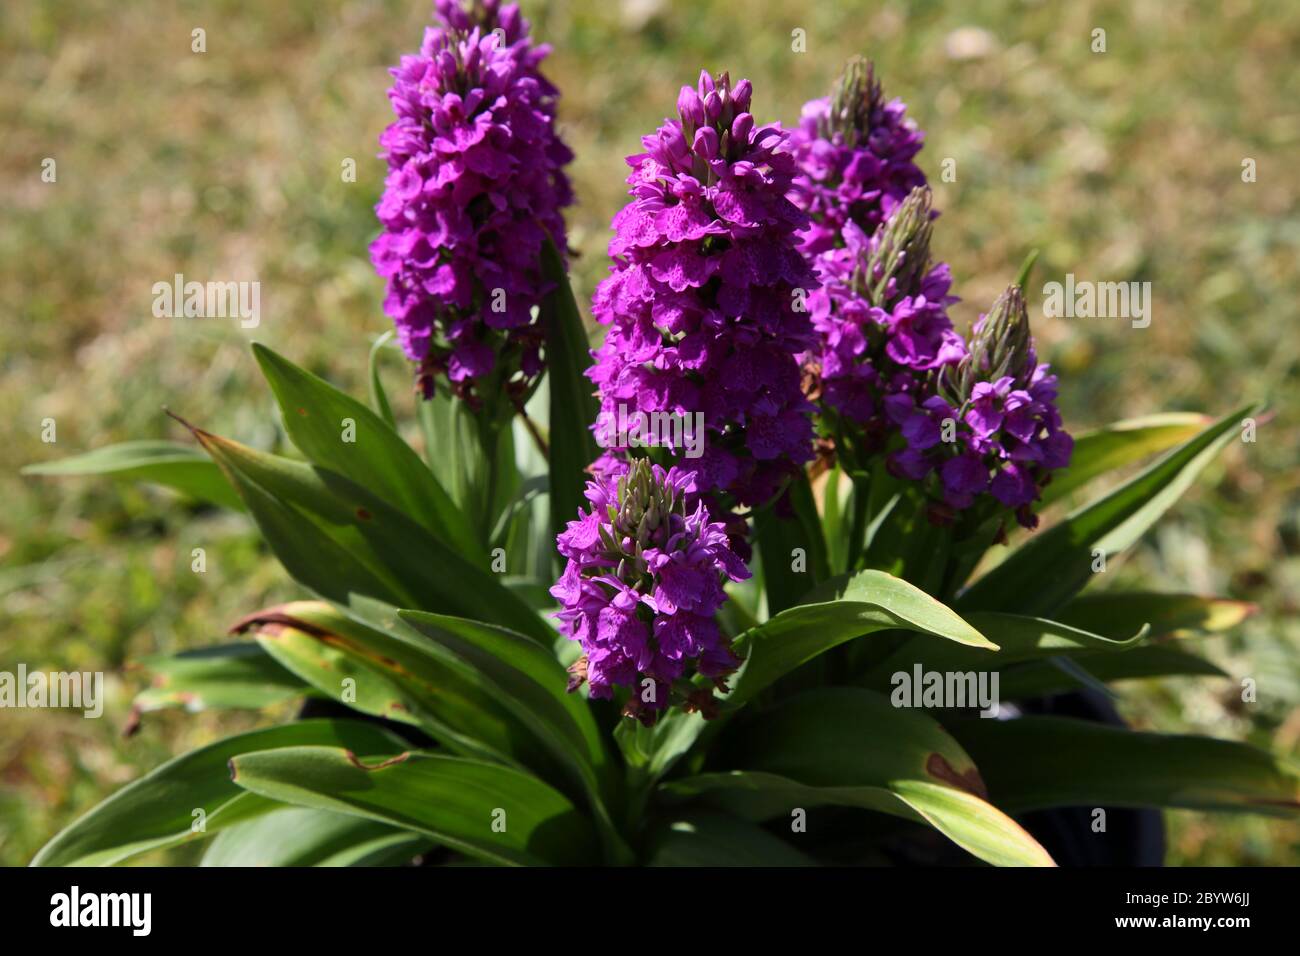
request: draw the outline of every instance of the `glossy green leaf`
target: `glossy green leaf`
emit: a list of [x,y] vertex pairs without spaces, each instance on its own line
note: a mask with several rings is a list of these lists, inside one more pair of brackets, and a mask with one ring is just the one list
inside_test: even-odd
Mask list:
[[579,864],[598,860],[595,836],[581,812],[561,793],[535,777],[512,768],[454,757],[408,752],[386,760],[370,760],[338,747],[310,746],[247,753],[230,761],[235,784],[274,801],[358,816],[428,835],[439,843],[489,862],[511,865]]
[[386,866],[404,864],[436,844],[427,836],[397,829],[365,818],[300,807],[285,806],[227,828],[218,833],[205,852],[200,865],[206,867]]
[[153,675],[150,686],[136,696],[134,706],[143,712],[172,707],[182,707],[189,711],[236,708],[257,709],[309,693],[310,688],[265,653],[256,643],[237,642],[190,650],[173,655],[148,657],[141,660],[139,666]]
[[468,515],[476,513],[480,496],[481,477],[488,468],[476,435],[473,416],[466,404],[453,396],[445,389],[440,389],[431,398],[418,400],[416,411],[424,437],[424,456],[430,469],[461,511]]
[[615,831],[606,806],[613,786],[612,767],[601,735],[585,698],[567,692],[568,676],[551,651],[517,634],[483,623],[404,609],[398,615],[427,637],[460,658],[499,690],[501,700],[545,742],[555,759],[565,767],[590,798],[608,837]]
[[[375,725],[347,720],[307,720],[230,737],[174,759],[125,786],[60,832],[37,855],[32,866],[98,866],[114,864],[137,854],[214,834],[218,829],[266,811],[275,804],[250,796],[231,783],[227,762],[234,756],[268,748],[311,745],[344,747],[363,753],[396,753],[405,747],[400,739]],[[204,811],[201,819],[194,811]]]
[[749,866],[772,867],[801,867],[817,865],[815,861],[786,842],[748,821],[722,813],[707,811],[694,811],[681,813],[660,826],[649,838],[648,865],[656,867],[734,867]]
[[1104,474],[1138,462],[1151,455],[1166,451],[1194,436],[1213,421],[1209,416],[1193,413],[1180,413],[1159,414],[1115,423],[1102,428],[1082,433],[1076,436],[1070,463],[1066,469],[1053,473],[1051,482],[1043,489],[1040,507],[1044,507],[1066,496]]
[[1072,657],[1091,652],[1120,652],[1137,646],[1148,637],[1146,629],[1139,626],[1136,632],[1117,640],[1059,623],[1038,618],[992,612],[973,612],[966,615],[968,623],[998,643],[996,652],[960,646],[954,643],[911,639],[860,676],[859,683],[882,690],[889,686],[891,674],[909,672],[918,664],[928,671],[940,672],[985,671],[1004,668],[1023,661],[1040,660],[1063,655]]
[[346,604],[354,592],[396,605],[456,614],[503,624],[549,645],[554,633],[529,606],[501,584],[498,575],[466,558],[364,488],[329,470],[259,452],[197,429],[194,434],[236,482],[277,556],[296,579],[328,599]]
[[[876,632],[895,630],[913,631],[987,651],[998,647],[960,616],[921,590],[882,571],[865,570],[833,588],[823,588],[832,599],[795,606],[737,637],[732,646],[745,661],[731,680],[732,689],[723,700],[724,712],[736,709],[783,676],[838,645]],[[650,780],[659,777],[693,745],[708,723],[698,714],[674,709],[649,728],[621,730],[617,736],[627,758],[644,769]]]
[[318,523],[269,492],[233,465],[226,472],[247,505],[272,551],[292,578],[322,597],[345,604],[355,595],[363,595],[397,605],[411,603],[415,600],[371,557],[366,560],[364,541],[358,534],[349,534],[346,525]]
[[[807,478],[802,473],[790,482],[788,492],[792,515],[780,516],[774,506],[758,509],[754,515],[757,550],[762,562],[763,581],[770,615],[774,615],[795,605],[812,589],[829,576],[829,558],[821,523]],[[794,567],[797,560],[802,567]]]
[[1049,617],[1084,587],[1091,577],[1095,551],[1111,557],[1129,547],[1176,501],[1214,457],[1237,436],[1241,420],[1259,408],[1252,403],[1224,417],[1103,498],[1071,514],[1059,524],[1038,533],[970,587],[956,604],[960,609],[1012,611]]
[[733,680],[733,689],[726,699],[729,707],[739,706],[787,672],[840,644],[877,631],[898,629],[917,632],[986,651],[998,648],[972,624],[923,591],[902,580],[875,569],[857,573],[838,589],[834,600],[799,605],[781,613],[737,638],[733,646],[746,661]]
[[379,372],[379,360],[383,351],[394,338],[394,332],[390,329],[378,336],[371,346],[368,362],[368,381],[371,404],[386,424],[395,431],[396,421]]
[[551,529],[557,535],[585,504],[583,492],[587,478],[585,469],[600,454],[590,429],[598,410],[593,394],[594,386],[583,374],[591,363],[587,337],[562,259],[553,242],[547,239],[542,252],[542,271],[552,288],[541,304],[541,317],[546,337],[547,383],[550,397],[549,432]]
[[993,797],[1011,813],[1056,806],[1140,806],[1243,811],[1294,817],[1300,816],[1300,769],[1293,763],[1246,744],[1197,736],[1138,732],[1066,718],[1026,717],[1008,721],[964,721],[951,726],[954,734],[978,762]]
[[244,510],[239,497],[214,463],[200,452],[190,447],[167,441],[131,441],[101,448],[73,457],[26,466],[20,472],[25,475],[52,476],[91,476],[106,475],[143,481],[166,486],[189,497],[236,510]]
[[[254,344],[253,351],[279,402],[286,430],[297,447],[311,461],[363,487],[434,534],[438,539],[472,560],[483,551],[468,521],[418,456],[384,420],[361,403],[261,345]],[[352,440],[344,441],[344,431],[350,421]]]
[[[1118,654],[1090,652],[1071,654],[1069,660],[1097,682],[1108,683],[1126,680],[1186,676],[1209,677],[1226,677],[1225,673],[1210,661],[1180,649],[1163,645],[1149,645],[1126,650]],[[1081,682],[1078,678],[1044,661],[1021,664],[1001,673],[999,692],[1001,698],[1007,700],[1035,698],[1079,689]]]
[[535,756],[543,747],[532,726],[514,714],[496,685],[400,620],[394,608],[360,601],[346,611],[321,602],[294,602],[262,611],[241,622],[241,627],[253,631],[260,645],[282,665],[327,696],[341,700],[358,711],[418,727],[454,752],[522,766],[535,764]]
[[964,750],[932,718],[916,710],[894,708],[884,696],[856,688],[824,688],[783,701],[755,719],[726,728],[718,742],[719,762],[736,771],[705,774],[666,784],[661,788],[669,798],[697,800],[755,820],[789,814],[793,808],[832,804],[866,808],[928,824],[977,857],[996,865],[1052,865],[1051,857],[1027,832],[987,799],[979,771]]
[[1225,631],[1235,627],[1258,610],[1258,606],[1249,602],[1190,594],[1109,591],[1080,595],[1063,607],[1057,615],[1061,621],[1089,630],[1111,635],[1131,629],[1136,625],[1149,625],[1154,636],[1179,635],[1189,633]]

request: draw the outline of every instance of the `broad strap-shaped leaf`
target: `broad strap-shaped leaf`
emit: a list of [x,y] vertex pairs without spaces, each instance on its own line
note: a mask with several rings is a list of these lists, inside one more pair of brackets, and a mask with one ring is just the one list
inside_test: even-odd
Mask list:
[[400,739],[378,726],[350,720],[307,720],[230,737],[171,760],[113,794],[56,835],[35,857],[32,866],[98,866],[114,864],[137,854],[210,835],[223,827],[269,810],[275,804],[251,796],[231,783],[227,763],[234,756],[267,748],[310,745],[343,747],[362,753],[380,754],[401,752],[405,745]]
[[938,723],[920,711],[894,708],[884,696],[857,688],[824,688],[787,699],[752,721],[727,727],[718,742],[721,764],[738,770],[686,778],[661,786],[665,796],[697,800],[755,820],[788,814],[795,808],[829,804],[857,806],[927,823],[975,856],[996,865],[1052,865],[1050,855],[1021,827],[988,801],[980,773],[965,751]]
[[865,549],[857,566],[875,568],[905,579],[929,593],[939,595],[943,590],[949,565],[963,559],[949,529],[935,524],[929,516],[930,504],[921,486],[889,474],[887,468],[877,467],[866,481],[860,477],[855,481],[855,500],[866,504],[862,518]]
[[503,624],[549,645],[553,631],[483,563],[474,563],[360,485],[327,469],[263,453],[196,428],[193,433],[236,484],[276,554],[294,578],[328,599],[346,604],[354,592],[393,604],[467,616]]
[[528,725],[587,794],[608,838],[616,832],[607,808],[613,785],[612,766],[601,735],[584,697],[567,692],[568,675],[550,650],[509,631],[483,623],[404,609],[398,613],[401,619],[464,662],[498,690],[502,703]]
[[276,396],[286,428],[296,447],[312,462],[353,481],[433,533],[441,541],[473,560],[482,549],[466,517],[455,505],[429,469],[389,424],[363,404],[261,345],[255,344],[252,349]]
[[1008,611],[1049,617],[1088,583],[1097,552],[1109,557],[1129,547],[1172,505],[1216,455],[1237,436],[1241,420],[1259,408],[1252,403],[1224,417],[1103,498],[1072,513],[1059,524],[1037,534],[967,589],[956,604],[960,609]]
[[1241,811],[1300,817],[1300,767],[1247,744],[1198,736],[1146,733],[1060,717],[1024,717],[1008,721],[963,721],[952,724],[952,731],[977,761],[993,797],[1011,813],[1056,806],[1138,806]]
[[849,522],[853,506],[853,489],[840,466],[836,464],[820,478],[813,490],[815,497],[820,488],[820,509],[823,537],[826,543],[829,575],[846,573],[850,532]]
[[379,372],[379,360],[383,351],[395,337],[394,331],[390,328],[377,337],[371,347],[368,360],[368,382],[370,399],[375,411],[391,429],[396,430],[396,421]]
[[207,709],[259,709],[274,703],[311,693],[311,688],[279,664],[254,642],[237,642],[184,651],[174,655],[162,655],[144,658],[137,665],[154,675],[150,685],[135,697],[134,706],[143,712],[172,707],[182,707],[191,712]]
[[260,645],[282,665],[325,694],[358,711],[419,727],[454,752],[548,772],[557,765],[545,757],[547,749],[529,720],[521,719],[495,684],[399,619],[397,609],[365,601],[343,610],[321,602],[294,602],[254,613],[236,625],[237,629],[253,631]]
[[[732,689],[724,699],[724,711],[735,710],[778,679],[825,652],[852,639],[887,630],[913,631],[987,651],[998,647],[956,613],[915,586],[881,571],[866,569],[834,588],[824,588],[833,599],[795,606],[737,637],[732,646],[746,660],[732,680]],[[628,759],[644,769],[650,781],[659,777],[694,744],[707,725],[699,714],[675,710],[664,715],[653,727],[619,730],[617,737]]]
[[272,551],[291,577],[315,593],[330,600],[345,604],[358,594],[397,605],[408,603],[408,594],[367,552],[364,540],[345,525],[321,522],[296,509],[262,487],[237,468],[228,467],[226,474],[243,499]]
[[206,867],[293,867],[386,866],[403,864],[436,844],[427,836],[402,830],[361,817],[293,806],[282,806],[260,816],[231,826],[218,833],[205,852],[200,865]]
[[1107,591],[1079,595],[1062,608],[1057,616],[1062,621],[1077,627],[1110,635],[1121,633],[1142,625],[1149,625],[1153,636],[1181,635],[1188,633],[1225,631],[1235,627],[1258,610],[1258,606],[1249,602],[1190,594],[1145,592]]
[[594,832],[570,799],[534,776],[508,767],[455,757],[406,752],[386,760],[372,760],[338,747],[306,746],[254,752],[235,757],[230,763],[233,780],[242,788],[274,801],[358,816],[427,835],[439,843],[479,859],[506,865],[568,865],[597,862],[598,850]]
[[1053,657],[1126,651],[1141,644],[1147,637],[1147,630],[1140,625],[1136,632],[1118,640],[1045,619],[992,612],[973,612],[966,615],[968,623],[997,642],[999,648],[995,652],[967,647],[950,642],[938,642],[913,638],[860,676],[856,683],[879,689],[889,686],[891,676],[899,672],[909,672],[918,664],[928,671],[952,672],[996,670],[1025,661],[1042,660]]
[[829,557],[821,523],[808,479],[801,471],[790,481],[786,494],[791,513],[787,518],[779,514],[775,505],[757,510],[754,516],[758,552],[761,558],[764,588],[768,601],[768,614],[774,615],[798,603],[806,593],[829,577]]
[[1066,469],[1053,473],[1052,480],[1042,491],[1040,507],[1044,507],[1064,497],[1102,475],[1135,463],[1151,455],[1164,452],[1193,437],[1213,421],[1209,416],[1196,413],[1175,412],[1158,414],[1119,422],[1076,435],[1070,463]]
[[553,534],[559,534],[585,504],[583,491],[587,478],[585,470],[600,453],[590,429],[598,410],[591,381],[582,374],[592,364],[586,333],[561,256],[549,237],[543,247],[541,260],[544,277],[552,288],[541,304],[541,319],[546,336],[547,386],[549,390],[549,432],[551,528]]
[[899,780],[890,785],[810,786],[777,774],[741,771],[702,774],[670,782],[662,787],[667,800],[688,800],[754,821],[788,818],[795,809],[809,810],[821,806],[843,806],[874,811],[931,826],[979,859],[999,866],[1053,866],[1051,856],[1008,815],[978,794],[922,780]]
[[[1161,644],[1154,644],[1114,653],[1082,652],[1069,655],[1068,661],[1091,678],[1103,684],[1126,680],[1185,676],[1206,677],[1224,677],[1229,676],[1210,661],[1181,649]],[[1053,666],[1054,661],[1032,661],[1013,666],[999,674],[999,696],[1004,700],[1028,699],[1076,690],[1082,685],[1079,677]]]
[[865,570],[854,575],[839,590],[834,600],[797,605],[737,637],[733,647],[745,660],[726,699],[728,707],[739,706],[780,677],[817,656],[849,640],[878,631],[899,629],[928,635],[987,652],[999,647],[969,622],[931,596],[903,580],[878,570]]
[[804,867],[817,865],[815,860],[753,823],[738,817],[713,811],[695,810],[676,815],[656,829],[649,838],[648,865],[655,867],[734,867],[749,866],[772,867]]
[[482,458],[482,450],[478,442],[472,413],[466,404],[442,388],[430,398],[417,401],[416,413],[424,439],[424,455],[428,466],[459,509],[468,516],[474,514],[481,495],[477,478],[485,472],[488,465]]
[[138,480],[166,486],[189,497],[236,510],[243,510],[243,503],[213,462],[196,449],[170,441],[131,441],[101,448],[68,458],[26,466],[20,472],[25,475],[54,476],[78,476],[107,475]]

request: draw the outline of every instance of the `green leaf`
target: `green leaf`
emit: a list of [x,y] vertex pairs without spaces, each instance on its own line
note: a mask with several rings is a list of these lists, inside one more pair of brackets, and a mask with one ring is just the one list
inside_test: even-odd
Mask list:
[[1052,480],[1042,491],[1040,508],[1059,500],[1103,474],[1137,462],[1151,455],[1165,451],[1192,438],[1212,421],[1211,417],[1200,414],[1179,412],[1154,415],[1120,422],[1076,436],[1070,463],[1066,469],[1053,473]]
[[[1073,654],[1067,659],[1102,684],[1124,680],[1181,676],[1228,677],[1219,667],[1205,659],[1178,649],[1162,645],[1148,645],[1116,654],[1091,652]],[[999,681],[999,696],[1006,700],[1026,699],[1077,690],[1081,684],[1079,679],[1043,661],[1026,663],[1002,672]]]
[[385,866],[406,863],[435,844],[428,837],[359,817],[306,808],[285,806],[222,830],[210,844],[201,861],[203,867]]
[[889,686],[891,675],[900,672],[910,673],[918,663],[925,671],[940,672],[990,671],[1025,661],[1042,660],[1063,655],[1072,657],[1091,652],[1120,652],[1136,646],[1147,638],[1147,629],[1139,626],[1137,632],[1122,639],[1114,639],[1044,619],[993,612],[975,612],[967,615],[965,619],[982,633],[995,638],[1000,648],[994,653],[950,643],[913,639],[908,641],[860,677],[859,684],[880,689]]
[[268,705],[310,693],[310,688],[270,657],[256,643],[240,642],[195,649],[174,654],[143,658],[138,665],[154,675],[149,687],[135,697],[134,706],[143,713],[170,707],[182,707],[192,712],[208,709],[259,709]]
[[528,729],[518,726],[486,689],[429,650],[354,622],[326,604],[306,603],[281,607],[252,623],[259,643],[276,661],[328,697],[341,700],[359,712],[418,727],[454,752],[522,764],[527,752]]
[[649,838],[648,865],[656,867],[739,867],[743,866],[788,867],[816,866],[817,862],[789,844],[750,822],[726,814],[707,811],[684,812],[661,825]]
[[797,605],[738,637],[733,646],[745,660],[726,699],[728,708],[739,706],[779,678],[804,663],[849,640],[883,630],[901,629],[938,637],[987,652],[998,648],[970,623],[926,593],[904,581],[878,570],[860,571],[839,589],[835,600]]
[[841,482],[844,476],[841,467],[837,464],[826,474],[822,488],[822,504],[821,515],[823,535],[827,545],[828,571],[832,574],[843,574],[847,569],[847,552],[849,541],[845,520],[853,505],[853,492],[851,485],[847,495],[841,495]]
[[288,668],[331,697],[339,698],[345,676],[355,680],[354,697],[347,705],[362,712],[418,726],[453,752],[531,768],[543,773],[553,772],[557,765],[546,757],[547,747],[538,736],[531,715],[519,716],[519,707],[479,671],[399,619],[396,608],[365,601],[345,610],[319,602],[294,602],[254,614],[240,624],[255,631],[260,642]]
[[244,500],[273,552],[292,578],[323,597],[346,605],[356,595],[363,595],[396,604],[412,603],[402,588],[370,557],[367,562],[356,552],[364,550],[364,540],[358,534],[346,539],[347,526],[340,524],[327,526],[314,520],[267,491],[231,463],[226,472]]
[[832,804],[861,807],[928,824],[977,857],[996,865],[1052,865],[1051,857],[1026,831],[987,800],[981,778],[969,756],[933,719],[917,711],[895,708],[881,695],[854,688],[825,688],[790,698],[746,724],[729,726],[719,742],[720,761],[738,771],[704,774],[661,786],[666,797],[696,800],[754,820],[786,815],[794,808]]
[[[829,576],[829,559],[821,523],[806,475],[802,473],[790,482],[788,493],[793,513],[790,517],[780,517],[772,505],[755,511],[754,517],[757,545],[762,564],[769,615],[774,615],[796,604],[810,590]],[[805,569],[797,572],[793,567],[796,549],[802,554]]]
[[1155,636],[1180,635],[1188,633],[1225,631],[1235,627],[1258,610],[1258,606],[1250,602],[1188,594],[1107,591],[1102,593],[1080,595],[1063,607],[1057,616],[1062,621],[1081,628],[1107,634],[1121,633],[1135,625],[1148,624]]
[[977,610],[1003,610],[1048,617],[1086,585],[1093,573],[1094,551],[1109,557],[1129,547],[1177,500],[1209,462],[1235,437],[1241,419],[1259,408],[1253,404],[1230,413],[1102,499],[1076,511],[1060,523],[1036,535],[972,585],[959,599],[958,608]]
[[594,862],[597,857],[594,834],[577,808],[562,794],[535,777],[512,768],[454,757],[408,752],[383,761],[364,761],[348,750],[323,746],[306,746],[248,753],[230,761],[235,784],[274,801],[359,816],[427,835],[439,843],[489,862],[513,865],[577,864]]
[[952,559],[953,537],[950,529],[936,525],[929,517],[930,504],[920,485],[914,482],[903,482],[883,468],[876,468],[868,480],[858,479],[855,483],[855,499],[865,503],[865,551],[856,565],[875,568],[911,582],[928,593],[939,594],[943,588],[945,573]]
[[1242,811],[1294,817],[1300,814],[1300,767],[1246,744],[1197,736],[1138,732],[1066,718],[1025,717],[1007,721],[963,721],[950,728],[979,764],[990,790],[1000,805],[1012,812],[1059,806],[1139,806]]
[[242,502],[213,462],[194,448],[167,441],[131,441],[101,448],[69,458],[26,466],[21,471],[22,475],[68,476],[109,475],[159,484],[173,489],[189,497],[236,510],[243,510]]
[[[424,527],[444,543],[472,560],[482,555],[482,548],[468,521],[413,450],[384,420],[358,401],[257,343],[253,345],[254,354],[272,387],[282,411],[284,425],[295,445],[312,462],[353,481]],[[344,441],[345,423],[353,422],[353,441]]]
[[598,410],[591,383],[583,374],[591,363],[584,326],[560,254],[549,237],[542,250],[543,277],[554,287],[541,303],[541,319],[545,330],[548,385],[550,398],[549,433],[551,529],[554,534],[559,534],[584,504],[585,468],[600,454],[589,426],[596,420]]
[[379,373],[379,359],[383,350],[394,337],[394,332],[389,329],[376,338],[370,349],[368,364],[368,380],[371,403],[384,422],[396,432],[396,421]]
[[[732,646],[745,660],[732,681],[732,689],[723,702],[724,712],[735,710],[783,676],[838,645],[879,631],[902,630],[922,633],[988,651],[998,647],[953,611],[913,585],[878,570],[865,570],[830,590],[835,596],[833,600],[795,606],[737,637]],[[699,714],[674,710],[663,716],[652,728],[622,731],[618,737],[627,757],[645,768],[650,780],[660,776],[693,745],[707,724]]]
[[548,746],[554,758],[566,767],[572,779],[585,791],[602,822],[602,830],[608,838],[616,832],[606,806],[613,784],[611,763],[601,735],[586,701],[581,696],[567,692],[568,675],[550,651],[519,635],[483,623],[404,609],[398,616],[462,660],[499,690],[500,699]]
[[348,605],[352,594],[362,594],[391,604],[460,615],[503,624],[549,645],[555,634],[528,605],[500,583],[499,576],[465,558],[404,515],[347,478],[320,467],[271,456],[195,428],[196,437],[236,483],[277,556],[296,579],[328,599]]
[[[348,720],[309,720],[247,733],[225,739],[169,761],[143,777],[122,788],[56,835],[31,862],[37,866],[98,866],[114,864],[142,852],[158,849],[212,834],[220,828],[270,809],[273,804],[251,797],[231,783],[227,763],[233,756],[267,748],[309,745],[345,747],[365,753],[394,753],[404,748],[402,740],[374,725]],[[205,831],[196,832],[196,810],[204,810]]]

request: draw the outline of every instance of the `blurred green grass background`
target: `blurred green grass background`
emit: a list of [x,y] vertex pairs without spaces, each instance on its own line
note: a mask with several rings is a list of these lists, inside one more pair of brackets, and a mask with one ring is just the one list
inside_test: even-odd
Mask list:
[[[361,395],[368,342],[387,326],[366,252],[383,175],[376,139],[389,118],[386,67],[418,45],[432,5],[424,0],[161,1],[9,0],[0,9],[0,363],[0,667],[109,670],[110,701],[101,721],[54,711],[0,711],[0,864],[23,864],[60,825],[165,757],[258,722],[254,714],[150,714],[138,736],[121,737],[137,677],[122,667],[133,658],[213,642],[244,612],[297,593],[242,518],[190,506],[162,491],[111,481],[19,478],[19,467],[127,439],[183,437],[159,409],[164,404],[204,427],[267,448],[281,440],[271,401],[246,347],[253,337]],[[1122,710],[1139,727],[1237,737],[1295,756],[1300,740],[1300,629],[1294,616],[1300,585],[1300,322],[1300,173],[1300,6],[1292,2],[852,2],[597,0],[522,4],[537,37],[555,46],[547,71],[562,89],[562,130],[578,156],[572,171],[581,204],[569,215],[579,297],[603,275],[608,221],[624,199],[624,156],[674,108],[677,88],[706,68],[752,79],[759,121],[795,122],[802,101],[825,93],[844,59],[858,52],[874,59],[887,89],[929,134],[920,162],[937,189],[936,252],[951,263],[963,301],[953,316],[963,329],[1009,279],[1029,248],[1042,249],[1036,280],[1151,281],[1155,306],[1151,328],[1136,330],[1121,320],[1045,319],[1034,309],[1040,351],[1061,373],[1066,420],[1076,429],[1173,408],[1220,413],[1247,397],[1270,397],[1275,411],[1254,444],[1234,448],[1144,544],[1109,573],[1125,584],[1219,593],[1258,602],[1262,611],[1228,637],[1202,643],[1235,681],[1162,681],[1125,684]],[[1171,863],[1300,863],[1300,826],[1273,820],[1171,812]],[[153,318],[151,286],[179,271],[191,279],[261,280],[262,324]],[[1256,678],[1260,703],[1242,706],[1237,679]],[[207,549],[207,573],[190,572],[191,548]],[[938,182],[942,160],[956,159],[957,182]],[[56,419],[57,444],[41,443],[42,419]],[[191,30],[206,30],[207,53],[191,53]],[[57,160],[57,183],[41,182],[44,158]],[[1242,183],[1244,158],[1257,161],[1258,182]],[[1093,29],[1106,30],[1106,53],[1091,52]],[[807,53],[792,52],[793,30],[806,30]],[[345,158],[357,161],[355,184],[339,175]]]

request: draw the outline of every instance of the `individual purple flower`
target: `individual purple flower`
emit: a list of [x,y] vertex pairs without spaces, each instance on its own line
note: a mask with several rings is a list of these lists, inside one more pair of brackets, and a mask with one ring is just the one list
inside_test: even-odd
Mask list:
[[913,160],[923,144],[924,136],[905,115],[906,108],[900,99],[885,103],[871,65],[860,57],[850,60],[832,95],[805,104],[799,124],[791,139],[800,170],[791,193],[792,201],[810,214],[810,226],[802,233],[803,252],[812,257],[844,244],[843,233],[850,223],[870,237],[914,189],[927,181]]
[[[845,247],[830,249],[815,258],[814,264],[822,285],[809,296],[809,306],[819,345],[802,356],[807,390],[817,399],[824,413],[827,449],[836,442],[854,444],[855,466],[865,467],[865,459],[881,449],[894,429],[885,410],[891,396],[906,395],[909,405],[923,403],[932,389],[935,369],[961,361],[966,349],[948,316],[947,307],[957,299],[949,294],[951,275],[946,264],[932,262],[929,249],[932,227],[929,190],[917,187],[882,228],[869,238],[851,221],[844,228]],[[841,456],[850,450],[836,448]]]
[[796,356],[814,342],[804,302],[816,279],[796,248],[795,234],[808,220],[786,197],[796,167],[787,147],[788,134],[775,125],[757,126],[750,112],[751,83],[702,73],[697,87],[683,87],[677,103],[679,115],[642,140],[645,152],[628,157],[631,201],[613,218],[612,273],[597,287],[592,306],[597,320],[611,327],[588,374],[598,387],[602,407],[593,431],[602,445],[616,448],[617,422],[629,412],[678,416],[703,431],[703,455],[687,457],[680,443],[657,433],[650,442],[687,475],[691,492],[724,495],[726,504],[762,505],[781,491],[786,480],[811,458],[812,428]]
[[[725,525],[713,521],[705,502],[689,491],[691,476],[673,467],[668,470],[639,458],[619,477],[590,481],[586,495],[591,507],[556,538],[559,551],[567,560],[566,568],[551,593],[562,605],[558,615],[561,631],[582,645],[583,655],[573,669],[572,690],[586,680],[593,698],[611,698],[616,685],[632,689],[625,712],[648,723],[672,701],[675,683],[695,672],[719,683],[740,664],[714,617],[727,598],[722,585],[750,577],[744,562],[731,550]],[[709,712],[712,695],[684,684],[686,705]]]
[[1032,507],[1053,472],[1068,465],[1074,441],[1064,429],[1056,403],[1056,380],[1047,366],[1037,363],[1021,289],[1013,284],[973,327],[968,354],[958,363],[943,366],[933,378],[934,393],[922,399],[907,393],[892,394],[885,402],[886,412],[901,434],[906,447],[889,455],[889,466],[896,475],[919,482],[935,474],[939,503],[930,511],[933,519],[945,522],[985,498],[1015,512],[1019,524],[1032,528],[1038,523]]
[[[393,320],[406,355],[421,365],[421,383],[427,397],[437,376],[445,377],[455,392],[474,403],[503,389],[520,395],[541,370],[541,331],[532,313],[548,289],[538,263],[548,232],[562,252],[566,247],[562,208],[572,202],[572,192],[562,167],[573,157],[555,131],[555,90],[538,71],[548,48],[531,44],[517,6],[484,0],[467,8],[451,0],[438,0],[441,23],[427,29],[419,55],[401,57],[389,95],[397,118],[380,137],[389,172],[377,213],[384,230],[370,247],[375,269],[388,281],[384,309]],[[475,389],[489,375],[493,384]]]

